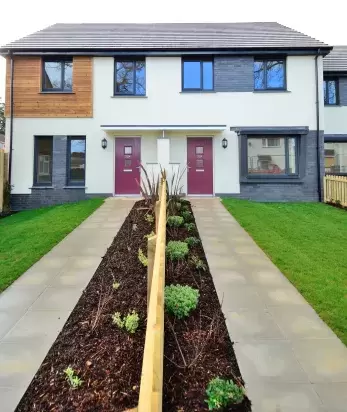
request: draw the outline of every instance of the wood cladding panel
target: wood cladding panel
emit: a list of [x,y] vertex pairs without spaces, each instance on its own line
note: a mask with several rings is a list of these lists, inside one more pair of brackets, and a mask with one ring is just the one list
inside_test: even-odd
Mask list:
[[[33,118],[62,118],[66,117],[73,118],[82,118],[93,117],[92,76],[92,57],[82,57],[78,56],[73,58],[73,91],[71,94],[67,93],[41,93],[41,82],[42,60],[39,56],[27,57],[14,57],[14,117]],[[6,78],[6,101],[5,116],[10,117],[10,79],[11,75],[10,64],[10,59],[7,57]]]

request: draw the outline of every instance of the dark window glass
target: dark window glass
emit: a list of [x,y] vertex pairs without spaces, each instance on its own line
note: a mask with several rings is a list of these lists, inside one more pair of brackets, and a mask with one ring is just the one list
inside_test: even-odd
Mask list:
[[[258,136],[256,137],[248,137],[247,142],[248,175],[291,175],[299,173],[297,165],[298,160],[297,137],[268,137]],[[273,142],[277,142],[273,146]]]
[[324,80],[324,103],[327,105],[334,105],[338,104],[337,93],[338,87],[338,83],[336,79],[328,79]]
[[284,60],[254,60],[254,86],[255,90],[278,89],[285,89],[285,64]]
[[183,66],[182,70],[183,74],[183,83],[182,81],[183,90],[213,90],[213,61],[188,61],[183,61]]
[[85,138],[81,137],[73,137],[68,139],[68,157],[67,184],[70,185],[85,185],[85,163],[86,147],[86,143]]
[[115,94],[126,95],[145,95],[145,61],[118,61],[115,63],[116,71]]
[[72,60],[45,60],[43,63],[43,78],[42,87],[44,91],[72,91],[73,64]]
[[325,172],[330,173],[347,174],[347,142],[330,142],[324,144],[325,154]]
[[53,141],[53,137],[39,137],[35,137],[35,151],[34,149],[35,156],[34,160],[35,164],[34,170],[35,168],[34,185],[52,185],[52,163]]

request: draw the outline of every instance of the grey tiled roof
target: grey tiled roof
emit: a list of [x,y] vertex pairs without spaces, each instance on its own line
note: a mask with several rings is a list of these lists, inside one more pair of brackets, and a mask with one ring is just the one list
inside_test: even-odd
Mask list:
[[233,49],[252,48],[307,48],[328,47],[328,45],[304,34],[274,22],[259,22],[257,23],[164,23],[142,24],[103,24],[56,24],[4,46],[3,49],[30,49],[34,50],[47,49],[110,49],[145,49],[149,50],[168,49],[218,49],[229,48]]
[[336,72],[341,71],[347,71],[347,46],[334,46],[333,50],[324,58],[323,63],[324,71],[332,71]]

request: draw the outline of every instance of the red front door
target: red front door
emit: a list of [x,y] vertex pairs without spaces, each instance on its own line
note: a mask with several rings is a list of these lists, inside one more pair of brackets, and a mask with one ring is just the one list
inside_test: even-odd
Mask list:
[[140,138],[115,138],[115,193],[128,195],[139,194],[140,190],[136,180],[140,183],[140,173],[141,151],[140,153],[141,142]]
[[206,195],[213,195],[213,166],[212,143],[212,138],[187,138],[187,153],[188,175],[188,194],[199,195],[197,194]]

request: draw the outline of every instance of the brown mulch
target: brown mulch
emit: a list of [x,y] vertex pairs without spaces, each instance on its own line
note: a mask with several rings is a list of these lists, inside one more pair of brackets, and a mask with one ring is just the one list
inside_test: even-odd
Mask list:
[[[168,412],[179,412],[208,411],[206,401],[206,388],[210,380],[216,377],[230,379],[243,384],[232,344],[229,337],[224,318],[202,246],[201,244],[190,249],[188,261],[175,263],[167,261],[166,272],[166,285],[175,284],[183,284],[199,289],[200,295],[198,307],[193,311],[189,317],[182,320],[175,319],[166,315],[165,325],[164,370],[164,400],[163,411]],[[195,230],[188,232],[184,227],[176,229],[167,229],[167,242],[171,240],[184,240],[188,237],[193,236],[200,239],[199,233]],[[246,397],[242,404],[229,407],[223,411],[246,412],[251,411],[250,401]],[[198,256],[206,265],[206,271],[197,269],[191,260],[191,256]],[[186,203],[191,211],[190,203]]]
[[[144,217],[147,212],[143,207],[143,201],[136,203],[121,228],[75,308],[34,378],[15,412],[61,412],[81,412],[122,411],[137,405],[139,392],[146,323],[147,269],[138,261],[138,251],[139,247],[147,254],[147,240],[143,237],[153,230],[154,224],[146,221]],[[140,317],[140,326],[136,333],[131,335],[112,324],[111,315],[115,312],[128,313],[135,309]],[[84,382],[77,390],[70,389],[63,372],[70,365]],[[113,290],[112,285],[115,280],[121,284],[118,290]]]

